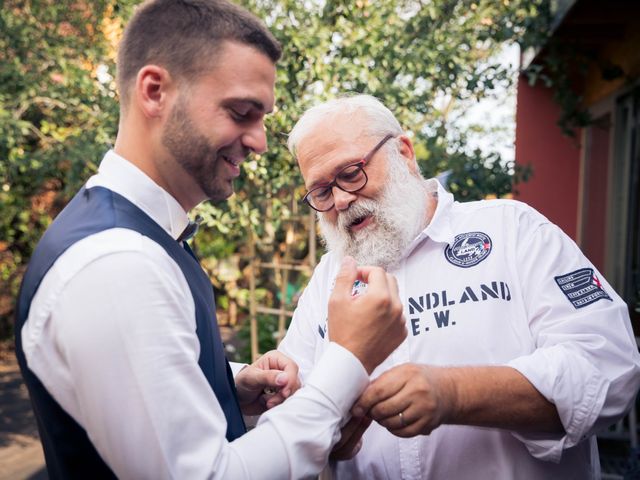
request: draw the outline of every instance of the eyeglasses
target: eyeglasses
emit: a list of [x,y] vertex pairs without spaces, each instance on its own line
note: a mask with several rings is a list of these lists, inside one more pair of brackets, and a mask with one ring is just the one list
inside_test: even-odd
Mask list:
[[348,165],[338,172],[333,181],[327,184],[318,186],[307,192],[301,201],[306,203],[315,210],[321,212],[325,212],[331,210],[335,204],[332,192],[333,187],[337,187],[345,192],[352,193],[356,192],[364,188],[368,180],[364,167],[381,147],[390,139],[395,136],[389,133],[366,155],[358,162]]

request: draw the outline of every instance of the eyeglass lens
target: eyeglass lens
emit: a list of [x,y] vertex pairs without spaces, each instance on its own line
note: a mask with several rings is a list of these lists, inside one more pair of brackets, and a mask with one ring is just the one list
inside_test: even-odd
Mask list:
[[382,139],[364,158],[361,162],[349,165],[341,170],[330,184],[318,187],[308,192],[304,199],[311,207],[318,211],[324,212],[330,210],[334,205],[332,190],[334,185],[346,192],[353,193],[361,189],[366,185],[368,178],[363,168],[368,161],[393,135],[389,134]]

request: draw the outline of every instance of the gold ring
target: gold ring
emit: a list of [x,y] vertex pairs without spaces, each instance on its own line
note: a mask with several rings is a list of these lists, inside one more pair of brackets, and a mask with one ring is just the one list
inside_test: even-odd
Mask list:
[[398,415],[400,419],[401,425],[403,428],[406,427],[406,423],[402,412],[401,411]]

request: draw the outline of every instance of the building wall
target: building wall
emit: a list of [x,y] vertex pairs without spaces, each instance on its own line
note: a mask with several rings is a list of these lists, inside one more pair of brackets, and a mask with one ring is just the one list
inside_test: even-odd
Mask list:
[[579,135],[574,138],[566,137],[556,123],[560,114],[559,107],[553,102],[551,90],[539,85],[531,87],[524,76],[520,76],[518,84],[516,120],[516,134],[515,149],[516,163],[523,166],[530,165],[534,172],[529,181],[518,185],[515,198],[531,205],[564,230],[573,239],[577,239],[578,199],[580,163],[580,147],[578,143]]
[[598,118],[595,124],[585,129],[584,146],[583,186],[581,208],[581,215],[579,243],[584,253],[601,272],[605,272],[605,265],[607,233],[607,226],[608,174],[610,166],[611,136],[611,124],[610,113]]

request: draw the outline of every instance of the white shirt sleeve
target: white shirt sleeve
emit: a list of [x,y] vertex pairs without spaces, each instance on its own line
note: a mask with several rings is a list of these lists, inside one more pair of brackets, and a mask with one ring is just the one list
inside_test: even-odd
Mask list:
[[[536,344],[536,351],[508,363],[517,369],[539,390],[541,394],[556,406],[567,435],[554,438],[542,438],[538,435],[515,434],[535,457],[556,462],[560,460],[563,449],[569,448],[619,419],[628,411],[640,384],[640,358],[630,324],[626,305],[577,247],[561,230],[538,214],[531,211],[523,216],[518,237],[516,261],[529,327]],[[577,308],[567,294],[572,293],[558,285],[556,279],[585,268],[592,268],[595,275],[594,284],[599,283],[608,297]]]
[[[264,415],[258,427],[231,444],[225,438],[226,420],[218,402],[198,365],[199,345],[195,330],[195,308],[187,283],[175,262],[156,243],[130,232],[125,249],[118,251],[103,235],[106,253],[77,268],[77,261],[66,263],[73,272],[59,267],[47,275],[44,289],[22,332],[28,364],[58,402],[85,429],[100,455],[120,478],[299,478],[317,474],[326,462],[330,448],[337,441],[339,424],[368,382],[367,372],[351,353],[333,343],[321,360],[306,386],[283,404]],[[90,250],[95,255],[95,243]]]
[[248,365],[249,364],[234,362],[229,362],[233,377],[235,378],[240,371]]

